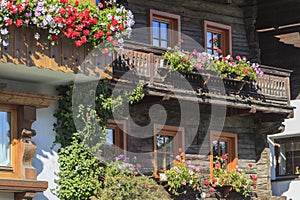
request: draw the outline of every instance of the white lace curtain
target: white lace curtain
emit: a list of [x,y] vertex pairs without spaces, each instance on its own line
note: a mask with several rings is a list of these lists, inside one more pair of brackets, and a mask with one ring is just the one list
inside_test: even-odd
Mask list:
[[11,164],[11,142],[10,123],[10,113],[6,112],[0,111],[0,166],[10,166]]

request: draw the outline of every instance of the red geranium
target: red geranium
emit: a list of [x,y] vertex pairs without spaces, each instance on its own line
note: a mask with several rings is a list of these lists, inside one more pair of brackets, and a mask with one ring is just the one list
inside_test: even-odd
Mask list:
[[85,36],[89,35],[89,32],[91,32],[87,29],[85,29],[84,31],[83,29],[83,33]]
[[251,175],[251,177],[253,181],[257,181],[257,176],[255,175]]
[[8,26],[12,25],[12,20],[11,19],[7,19],[6,23],[7,23]]
[[82,44],[81,40],[75,40],[75,45],[76,47],[80,47]]
[[58,36],[54,35],[52,37],[52,41],[56,42],[58,40]]
[[23,21],[18,19],[17,21],[16,19],[16,23],[15,23],[17,27],[19,27],[23,25]]
[[124,26],[120,25],[119,28],[120,31],[123,31],[124,30]]
[[103,50],[103,54],[108,54],[109,53],[109,49],[108,48],[104,48]]
[[216,165],[215,163],[215,168],[221,168],[221,165],[217,163]]

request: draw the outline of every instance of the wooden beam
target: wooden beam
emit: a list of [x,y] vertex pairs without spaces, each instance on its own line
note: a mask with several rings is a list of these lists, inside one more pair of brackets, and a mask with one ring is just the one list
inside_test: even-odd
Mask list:
[[45,191],[48,187],[48,183],[45,181],[30,180],[26,180],[22,179],[23,180],[13,179],[0,179],[0,191],[13,192],[25,192],[29,191],[34,192],[38,192]]
[[0,96],[1,94],[0,103],[22,105],[32,106],[39,107],[47,107],[59,99],[59,96],[40,94],[30,93],[26,92],[18,91],[8,89],[4,89],[1,91],[0,89]]

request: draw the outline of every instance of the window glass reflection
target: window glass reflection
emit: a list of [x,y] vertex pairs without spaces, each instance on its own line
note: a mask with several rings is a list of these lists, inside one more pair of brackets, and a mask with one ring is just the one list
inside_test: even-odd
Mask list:
[[10,167],[11,165],[11,113],[9,112],[0,111],[0,166]]

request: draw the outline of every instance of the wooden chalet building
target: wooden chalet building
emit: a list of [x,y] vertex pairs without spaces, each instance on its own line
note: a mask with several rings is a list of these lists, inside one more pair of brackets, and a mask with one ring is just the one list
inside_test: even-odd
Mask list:
[[282,195],[287,196],[288,199],[295,199],[299,198],[300,193],[298,190],[300,184],[299,175],[296,169],[300,164],[299,134],[300,132],[298,124],[299,118],[299,94],[300,90],[299,83],[299,70],[300,64],[299,60],[300,44],[299,34],[300,30],[300,18],[297,14],[300,7],[300,2],[296,1],[290,1],[278,0],[276,1],[259,1],[257,7],[257,20],[256,27],[259,38],[261,53],[261,62],[273,66],[293,70],[291,77],[291,104],[297,108],[295,112],[295,118],[285,122],[286,128],[282,134],[277,134],[270,136],[271,151],[273,149],[271,156],[273,161],[272,166],[272,190],[274,195]]
[[[239,81],[207,77],[197,73],[169,73],[165,78],[160,69],[165,66],[162,54],[167,47],[175,45],[183,35],[189,36],[205,50],[211,52],[216,51],[210,45],[211,36],[219,38],[219,44],[222,48],[224,55],[228,54],[246,56],[253,62],[260,61],[260,48],[255,25],[257,18],[257,0],[183,0],[169,1],[151,0],[147,1],[130,0],[119,2],[126,5],[135,15],[135,23],[132,40],[126,42],[123,50],[118,50],[112,55],[111,72],[108,77],[114,82],[123,79],[128,85],[141,79],[145,81],[144,91],[146,95],[144,99],[130,107],[131,120],[126,120],[116,123],[112,120],[109,127],[112,141],[116,145],[123,148],[131,158],[135,157],[142,162],[143,170],[158,177],[160,172],[169,168],[180,147],[185,150],[187,160],[200,167],[203,175],[209,179],[215,155],[228,154],[228,167],[232,169],[236,167],[246,168],[250,162],[254,165],[252,173],[258,176],[256,195],[257,199],[271,199],[271,190],[269,149],[266,135],[278,133],[283,130],[282,122],[287,118],[292,117],[293,109],[289,104],[290,98],[290,70],[263,65],[261,67],[265,74],[254,83],[241,85]],[[53,89],[59,85],[66,84],[79,74],[83,77],[98,77],[106,72],[94,66],[81,65],[92,48],[88,46],[77,48],[66,39],[60,40],[57,46],[46,45],[34,39],[31,32],[24,28],[12,28],[11,32],[10,45],[7,47],[1,46],[0,55],[0,83],[0,115],[10,123],[11,157],[7,157],[10,164],[0,164],[0,198],[9,199],[31,198],[36,193],[47,189],[47,181],[37,180],[36,170],[31,164],[34,154],[35,148],[43,149],[39,142],[33,143],[30,137],[47,134],[47,130],[40,128],[40,132],[32,130],[32,123],[40,118],[52,116],[53,111],[36,116],[36,111],[49,106],[59,98]],[[155,114],[156,118],[149,118],[149,111],[152,106],[159,106],[154,111],[163,111]],[[193,42],[186,41],[181,48],[191,49]],[[143,27],[153,27],[147,31],[139,32]],[[38,173],[42,173],[43,165],[38,165]],[[147,127],[142,133],[138,126]],[[1,130],[1,138],[8,132]],[[172,148],[165,148],[168,142]],[[41,38],[46,37],[40,30]],[[124,78],[122,74],[131,74]],[[39,149],[37,156],[43,153]],[[168,27],[171,31],[164,32]]]

